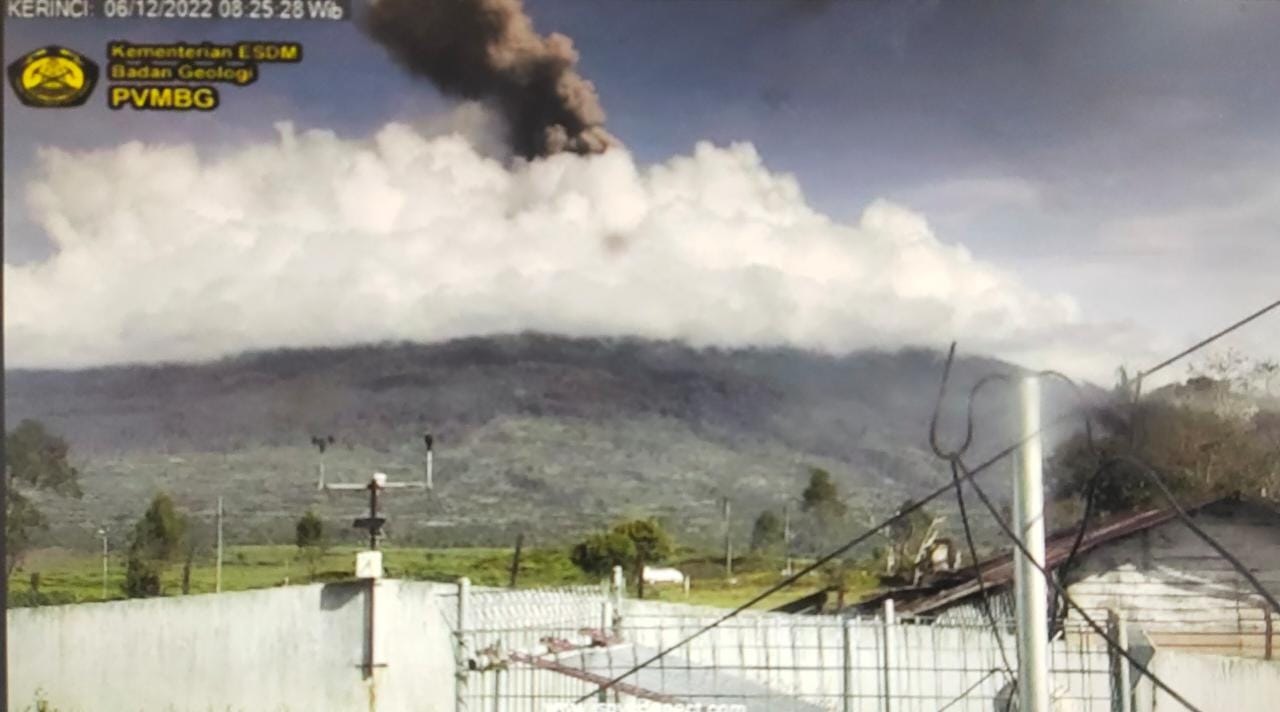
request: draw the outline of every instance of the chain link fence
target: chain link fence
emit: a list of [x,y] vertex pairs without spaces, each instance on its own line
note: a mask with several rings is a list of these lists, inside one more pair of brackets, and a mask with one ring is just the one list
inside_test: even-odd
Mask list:
[[[1012,693],[1011,676],[1003,667],[1000,645],[1016,671],[1016,646],[1011,623],[1002,623],[998,632],[978,623],[935,621],[886,622],[883,618],[852,618],[744,612],[657,659],[601,694],[598,686],[634,668],[717,620],[724,611],[669,603],[625,600],[605,589],[588,587],[521,591],[460,589],[447,616],[454,631],[459,655],[457,710],[493,712],[583,709],[640,709],[807,712],[1001,712]],[[1104,642],[1086,629],[1070,626],[1051,645],[1051,695],[1057,711],[1106,712],[1112,709],[1112,665]]]

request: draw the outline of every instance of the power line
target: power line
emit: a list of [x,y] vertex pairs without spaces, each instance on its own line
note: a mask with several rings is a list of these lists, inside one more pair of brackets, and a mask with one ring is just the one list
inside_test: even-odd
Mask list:
[[[991,609],[990,598],[982,576],[959,474],[963,465],[963,456],[972,444],[975,430],[975,405],[978,395],[984,387],[994,383],[1009,385],[1010,379],[1007,375],[999,373],[984,375],[971,387],[967,402],[967,415],[964,440],[958,448],[946,452],[938,443],[938,425],[956,350],[956,343],[952,342],[945,361],[937,399],[930,421],[929,444],[935,455],[949,463],[956,492],[958,507],[967,545],[973,564],[975,581],[978,587],[981,609],[996,640],[1001,657],[1009,676],[1014,676],[1009,664],[999,626]],[[1092,425],[1081,389],[1073,379],[1058,371],[1045,370],[1038,373],[1040,377],[1056,378],[1065,382],[1073,391],[1081,410],[1087,442],[1091,450],[1096,451]],[[1077,547],[1083,535],[1083,528],[1077,540]]]
[[[965,439],[958,450],[943,452],[937,443],[936,428],[955,350],[954,341],[949,351],[937,402],[930,426],[930,443],[935,455],[950,462],[967,541],[972,552],[973,546],[971,532],[957,474],[964,469],[962,455],[972,442],[974,402],[982,387],[995,380],[1008,381],[1000,374],[985,376],[973,386],[970,393]],[[1059,600],[1074,610],[1113,648],[1119,651],[1155,683],[1189,709],[1196,709],[1188,701],[1161,681],[1110,638],[1096,622],[1070,598],[1064,586],[1031,556],[1023,544],[1009,528],[976,482],[968,477],[968,483],[976,492],[993,517],[1018,548],[1055,588],[1055,607]],[[1237,557],[1196,524],[1182,508],[1155,469],[1135,458],[1124,458],[1152,481],[1184,524],[1227,561],[1266,600],[1273,610],[1280,610],[1280,604]],[[1280,306],[1279,300],[1258,310],[1137,375],[1137,386],[1140,390],[1142,380],[1255,320]],[[1092,508],[1096,484],[1120,458],[1101,463],[1087,482],[1085,510],[1065,565],[1070,565],[1082,543]],[[974,575],[979,587],[982,607],[995,634],[999,635],[992,613],[978,563],[974,554]],[[1098,452],[1087,407],[1082,407],[1088,446],[1096,456]],[[1054,371],[1045,371],[1039,375],[1059,377],[1070,385],[1084,406],[1078,385],[1065,375]]]
[[[911,513],[965,482],[974,488],[997,521],[1024,555],[1029,554],[998,515],[974,481],[976,476],[1019,449],[1024,443],[1048,428],[1043,428],[1007,447],[971,470],[957,459],[962,474],[948,483],[875,525],[858,536],[790,576],[771,586],[721,617],[601,685],[591,692],[577,699],[575,703],[585,702],[755,605],[769,596],[787,587]],[[1176,699],[1195,712],[1200,711],[1157,678],[1101,629],[1067,594],[1060,584],[1041,567],[1037,566],[1065,602],[1077,611],[1112,648],[1116,649],[1140,671]],[[1138,380],[1149,376],[1280,306],[1277,300],[1174,356],[1139,374]],[[973,433],[971,400],[965,442],[959,452],[963,452],[971,442]],[[1086,418],[1086,430],[1092,446],[1092,428]],[[1042,375],[1066,377],[1056,371],[1044,371]],[[1049,425],[1055,425],[1068,417],[1059,415]]]
[[1126,659],[1141,673],[1149,679],[1158,687],[1193,712],[1203,712],[1152,672],[1114,639],[1080,606],[1072,599],[1063,585],[1055,579],[1044,566],[1038,563],[1005,521],[982,489],[971,477],[967,482],[988,510],[995,521],[1019,551],[1045,578],[1055,591],[1069,607],[1076,611],[1079,616],[1108,646]]
[[1132,465],[1152,481],[1183,524],[1213,549],[1233,567],[1258,593],[1271,607],[1273,611],[1280,611],[1280,602],[1256,577],[1243,562],[1197,524],[1181,506],[1154,467],[1133,456],[1119,456],[1114,460]]
[[[768,588],[724,615],[603,684],[591,692],[577,699],[575,704],[588,700],[729,620],[735,617],[776,592],[784,589],[849,550],[869,540],[879,532],[946,493],[953,490],[955,483],[949,482],[876,524],[856,537],[788,577]],[[968,481],[1013,453],[1036,433],[1005,448],[971,470],[967,470],[960,478],[961,482]],[[1061,416],[1049,424],[1054,426],[1066,418]]]
[[[981,686],[984,682],[995,674],[1002,671],[997,667],[990,670],[970,686],[940,708],[936,712],[944,712],[960,701],[964,699],[975,690]],[[1012,703],[1012,696],[1006,706],[1006,710]]]
[[1257,319],[1280,306],[1280,300],[1276,300],[1214,334],[1201,340],[1179,353],[1138,374],[1136,378],[1140,381],[1210,344],[1228,334]]
[[[962,457],[972,443],[974,432],[974,404],[977,394],[986,384],[1002,380],[1007,382],[1007,378],[999,374],[980,378],[971,389],[968,404],[965,439],[959,447],[951,451],[944,451],[938,443],[938,424],[949,381],[957,344],[953,340],[948,352],[929,428],[929,443],[934,455],[949,462],[952,479],[966,543],[973,565],[975,579],[978,586],[981,608],[996,643],[1006,677],[1017,686],[1017,678],[1009,661],[1003,637],[992,610],[986,586],[982,576],[977,550],[968,516],[961,478]],[[1011,696],[1005,707],[1007,712],[1012,702]]]

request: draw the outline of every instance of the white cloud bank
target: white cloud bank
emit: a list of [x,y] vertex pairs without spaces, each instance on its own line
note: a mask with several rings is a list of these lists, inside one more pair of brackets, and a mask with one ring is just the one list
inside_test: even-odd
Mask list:
[[346,141],[327,131],[298,132],[282,123],[278,140],[207,158],[190,145],[155,146],[136,143],[87,154],[44,148],[26,197],[31,218],[45,229],[59,251],[45,263],[5,267],[6,358],[10,367],[66,367],[137,361],[207,359],[247,349],[345,344],[389,339],[426,340],[524,330],[580,335],[628,335],[682,339],[697,345],[792,345],[836,352],[911,344],[940,346],[957,337],[967,352],[979,351],[1105,378],[1123,355],[1107,347],[1127,340],[1122,330],[1083,323],[1071,298],[1040,293],[960,247],[939,242],[921,216],[889,202],[873,202],[854,225],[838,224],[807,206],[795,179],[766,170],[752,145],[697,146],[692,154],[641,168],[624,149],[593,157],[566,155],[512,164],[486,157],[459,133],[431,137],[403,124],[389,124],[368,141]]

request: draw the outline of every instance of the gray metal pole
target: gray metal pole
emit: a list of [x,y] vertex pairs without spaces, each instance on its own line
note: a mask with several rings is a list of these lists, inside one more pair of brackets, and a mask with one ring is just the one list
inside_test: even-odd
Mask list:
[[725,498],[723,504],[725,548],[725,561],[726,579],[731,579],[733,575],[731,523],[731,503],[729,499]]
[[466,692],[468,673],[467,663],[466,628],[466,623],[470,590],[470,579],[462,576],[457,583],[457,619],[456,642],[456,688],[455,711],[461,712],[467,709]]
[[785,575],[790,576],[793,574],[792,561],[790,548],[791,534],[791,525],[789,503],[784,505],[784,564]]
[[216,560],[215,583],[215,591],[219,593],[222,591],[222,573],[224,548],[223,531],[223,498],[219,496],[217,502],[217,547]]
[[621,601],[624,596],[625,582],[623,567],[615,565],[612,569],[612,591],[615,605],[620,612],[621,609]]
[[426,481],[425,486],[428,491],[434,489],[433,474],[433,455],[434,437],[430,432],[426,432],[423,436],[424,443],[426,448]]
[[[504,706],[502,682],[503,669],[501,665],[496,665],[492,670],[494,681],[494,687],[493,712],[503,712]],[[502,660],[503,657],[503,649],[500,639],[495,645],[495,656]]]
[[1015,551],[1015,582],[1019,671],[1019,712],[1049,712],[1047,590],[1045,577],[1037,567],[1043,567],[1045,561],[1044,500],[1042,471],[1041,410],[1039,377],[1027,375],[1019,383],[1022,440],[1014,481],[1014,528],[1031,558]]
[[613,613],[614,617],[611,624],[615,636],[621,637],[621,629],[623,618],[623,608],[622,604],[625,588],[625,580],[623,570],[621,566],[614,566],[612,570],[612,593]]
[[883,695],[884,712],[892,712],[892,666],[894,655],[894,647],[892,641],[892,635],[896,625],[896,617],[893,599],[885,599],[883,606],[883,687],[882,691]]
[[101,597],[104,602],[107,598],[108,580],[108,537],[105,529],[99,529],[98,533],[102,540],[103,545],[102,554],[102,593]]
[[853,712],[853,699],[852,695],[854,687],[853,673],[854,669],[853,658],[854,654],[853,635],[851,630],[854,620],[850,618],[844,618],[842,629],[842,646],[843,650],[842,659],[843,668],[842,685],[842,712]]

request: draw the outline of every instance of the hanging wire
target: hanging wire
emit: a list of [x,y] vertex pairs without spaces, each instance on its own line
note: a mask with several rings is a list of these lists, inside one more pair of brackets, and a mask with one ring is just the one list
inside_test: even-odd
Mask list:
[[988,510],[994,520],[1014,545],[1033,567],[1040,572],[1063,600],[1107,645],[1109,649],[1114,650],[1128,661],[1143,675],[1152,681],[1154,685],[1169,695],[1191,712],[1202,712],[1200,709],[1175,690],[1135,657],[1087,613],[1069,594],[1064,586],[1041,564],[1037,561],[1004,519],[979,485],[970,478],[969,485]]
[[[846,543],[817,559],[812,563],[764,590],[746,602],[733,609],[670,646],[663,649],[578,699],[578,703],[587,701],[701,636],[744,612],[769,596],[788,587],[851,549],[869,540],[880,532],[950,491],[954,489],[954,483],[948,482],[869,528]],[[966,470],[960,477],[961,482],[969,481],[1015,452],[1036,433],[1008,446],[974,468]],[[1057,425],[1063,419],[1056,419],[1044,427]]]
[[[965,503],[961,473],[963,466],[962,457],[972,444],[974,433],[974,405],[978,392],[988,384],[1002,381],[1007,383],[1008,379],[1002,375],[985,376],[972,387],[969,396],[965,436],[959,447],[948,452],[939,445],[938,426],[956,350],[956,343],[952,342],[944,364],[943,373],[929,428],[929,444],[935,455],[949,463],[952,480],[969,555],[973,563],[974,577],[978,587],[980,606],[997,646],[1005,678],[1016,686],[1017,678],[1010,663],[1001,631],[992,610]],[[1006,712],[1009,706],[1007,701]]]
[[[971,397],[965,439],[959,451],[944,452],[936,443],[937,410],[931,423],[930,444],[940,456],[955,463],[959,474],[953,472],[952,481],[898,511],[838,548],[823,556],[710,623],[577,699],[577,703],[585,702],[750,608],[771,595],[790,586],[805,576],[870,538],[949,491],[954,491],[963,483],[969,484],[1016,547],[1030,558],[1027,551],[974,480],[976,476],[1019,449],[1023,444],[1043,432],[1045,427],[1005,448],[972,470],[966,467],[960,457],[973,440],[973,406]],[[1113,639],[1071,599],[1060,582],[1036,562],[1032,561],[1066,604],[1080,615],[1101,638],[1155,684],[1193,712],[1201,711],[1156,676]],[[1135,399],[1140,392],[1142,380],[1243,326],[1280,306],[1277,300],[1177,354],[1138,374],[1134,391]],[[943,386],[940,390],[943,394],[955,348],[953,342],[948,358]],[[1092,426],[1086,420],[1086,433],[1092,447],[1093,441]],[[989,380],[997,380],[993,377],[975,383],[974,395]],[[1056,371],[1044,371],[1042,375],[1066,378]],[[1055,418],[1049,425],[1055,425],[1065,418]],[[1194,528],[1204,539],[1208,535]],[[1185,522],[1190,519],[1179,509]],[[1275,599],[1266,594],[1270,603]],[[1163,489],[1163,481],[1157,484]]]

